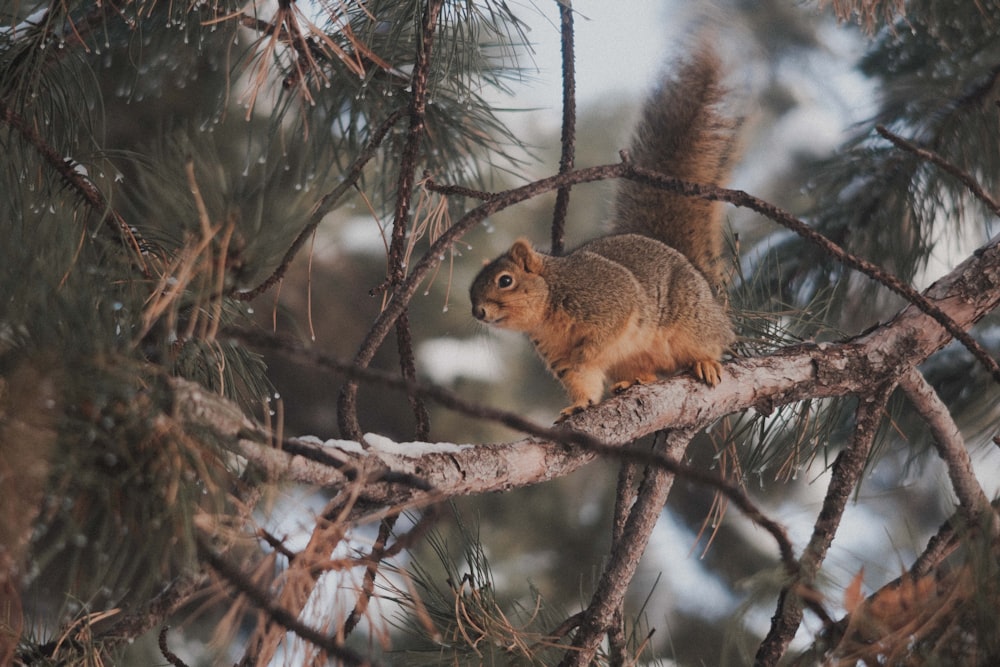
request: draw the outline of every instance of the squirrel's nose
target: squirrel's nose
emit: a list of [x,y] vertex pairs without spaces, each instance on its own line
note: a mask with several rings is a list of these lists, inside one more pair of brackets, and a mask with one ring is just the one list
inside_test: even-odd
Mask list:
[[479,320],[483,320],[486,316],[486,312],[485,308],[481,305],[473,304],[472,309],[472,313],[475,318]]

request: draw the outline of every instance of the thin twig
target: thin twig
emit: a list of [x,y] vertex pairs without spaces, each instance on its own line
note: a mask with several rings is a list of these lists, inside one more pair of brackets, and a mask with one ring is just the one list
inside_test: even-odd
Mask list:
[[378,569],[384,558],[385,547],[390,537],[398,517],[397,513],[385,518],[380,522],[377,536],[367,558],[368,562],[363,575],[361,587],[353,608],[344,623],[342,633],[345,638],[354,630],[366,613],[371,599],[374,594],[375,584]]
[[320,648],[330,656],[348,665],[374,665],[371,661],[352,650],[339,644],[336,639],[325,634],[318,630],[303,623],[283,608],[274,603],[272,594],[257,587],[246,574],[214,551],[210,545],[199,539],[199,550],[203,558],[209,565],[275,623]]
[[920,147],[889,130],[882,124],[876,126],[877,132],[896,146],[934,164],[947,173],[957,178],[974,196],[985,204],[995,215],[1000,216],[1000,205],[971,175],[954,164],[948,161],[938,154],[925,148]]
[[[674,475],[662,469],[648,468],[626,522],[622,536],[614,545],[604,570],[581,621],[571,648],[564,655],[559,667],[585,666],[590,664],[616,612],[620,607],[673,483]],[[681,459],[694,433],[689,431],[661,432],[655,447],[656,453],[669,460],[676,461]]]
[[[865,465],[876,437],[891,390],[892,385],[883,385],[868,395],[859,397],[854,432],[848,447],[839,453],[832,466],[830,483],[810,540],[799,561],[799,570],[781,591],[770,630],[758,649],[754,663],[758,667],[765,667],[777,664],[786,651],[802,620],[804,605],[816,604],[811,589],[820,567],[839,527],[848,499],[860,483]],[[828,615],[823,620],[830,623]]]
[[[574,32],[571,0],[559,0],[562,65],[562,110],[561,151],[559,173],[564,174],[573,170],[575,156],[575,127],[576,117]],[[564,249],[566,216],[568,210],[571,187],[567,185],[558,189],[554,209],[551,230],[551,251],[553,255],[561,255]]]
[[[625,526],[636,498],[636,492],[634,485],[638,467],[631,463],[623,461],[620,465],[616,488],[616,494],[612,525],[611,545],[618,544],[624,534]],[[608,636],[610,663],[613,666],[623,665],[625,655],[624,608],[624,599],[612,615]]]
[[336,206],[339,201],[359,180],[367,163],[373,159],[386,135],[406,111],[401,108],[392,112],[375,130],[362,150],[348,169],[344,177],[335,188],[321,198],[311,214],[308,222],[289,247],[278,266],[265,280],[256,287],[246,291],[234,291],[229,295],[236,299],[246,301],[252,300],[278,283],[283,279],[296,255],[328,213]]

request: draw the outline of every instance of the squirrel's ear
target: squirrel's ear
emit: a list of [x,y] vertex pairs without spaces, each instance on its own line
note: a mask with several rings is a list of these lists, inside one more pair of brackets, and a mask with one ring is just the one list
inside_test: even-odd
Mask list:
[[527,272],[534,273],[540,272],[542,263],[541,258],[526,239],[521,238],[515,241],[510,249],[508,254],[512,261],[514,262]]

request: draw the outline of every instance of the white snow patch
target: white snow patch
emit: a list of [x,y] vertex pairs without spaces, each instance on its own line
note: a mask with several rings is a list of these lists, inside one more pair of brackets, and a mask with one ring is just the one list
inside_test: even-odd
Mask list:
[[406,457],[418,457],[428,454],[455,453],[475,446],[468,444],[440,443],[408,442],[397,443],[386,437],[376,434],[368,433],[363,436],[363,441],[375,454],[385,454]]
[[[663,513],[655,525],[646,552],[653,571],[640,575],[650,580],[642,584],[652,585],[651,575],[657,571],[669,572],[669,576],[660,579],[659,585],[668,587],[671,593],[663,598],[673,600],[678,610],[709,619],[721,618],[732,612],[738,601],[720,579],[709,572],[690,552],[698,538],[668,511]],[[649,617],[654,617],[658,613],[666,615],[666,610],[652,610]]]
[[506,366],[498,353],[495,341],[491,336],[475,336],[464,339],[445,337],[430,339],[421,343],[417,350],[417,359],[422,372],[437,384],[448,385],[461,378],[487,382],[496,382],[503,379]]
[[348,440],[330,439],[324,440],[316,436],[310,435],[295,437],[296,441],[307,444],[316,445],[329,448],[335,448],[348,453],[365,455],[367,452],[364,447],[356,441]]

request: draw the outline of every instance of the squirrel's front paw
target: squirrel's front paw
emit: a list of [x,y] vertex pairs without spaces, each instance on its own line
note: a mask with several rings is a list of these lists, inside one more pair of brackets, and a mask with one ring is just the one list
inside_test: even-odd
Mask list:
[[717,360],[709,359],[697,361],[693,365],[693,371],[696,377],[713,387],[719,383],[721,379],[722,364]]
[[554,424],[560,424],[573,415],[578,414],[582,412],[593,404],[592,402],[588,401],[589,402],[575,404],[561,410],[559,417],[555,420]]

